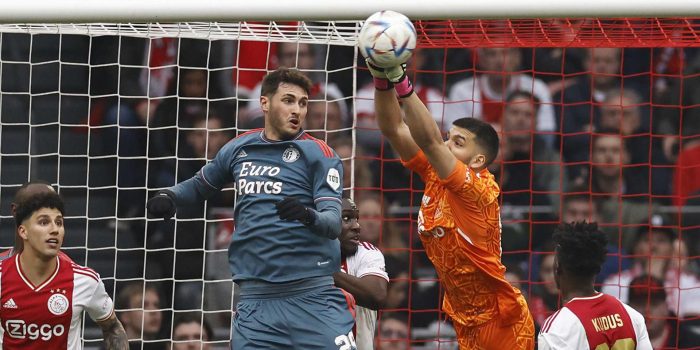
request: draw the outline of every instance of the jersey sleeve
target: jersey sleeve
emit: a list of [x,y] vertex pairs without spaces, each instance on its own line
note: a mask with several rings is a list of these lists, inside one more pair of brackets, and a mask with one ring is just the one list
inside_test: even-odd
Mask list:
[[422,150],[419,150],[414,157],[407,161],[401,160],[402,165],[406,168],[412,171],[417,173],[422,179],[425,182],[428,174],[431,167],[427,157]]
[[113,301],[106,292],[104,284],[100,278],[96,283],[95,289],[92,296],[86,306],[86,310],[91,319],[97,322],[105,320],[111,316],[114,311]]
[[563,308],[551,316],[546,320],[542,328],[538,337],[538,350],[559,350],[582,349],[587,349],[589,345],[584,327],[576,316],[568,308]]
[[492,203],[497,200],[500,190],[493,178],[488,172],[477,173],[461,161],[457,161],[455,167],[448,177],[440,180],[442,184],[446,188],[460,200],[463,201],[465,206],[472,207],[483,207]]
[[321,201],[331,200],[340,203],[343,186],[343,173],[342,162],[335,152],[328,149],[332,156],[319,155],[315,162],[312,165],[313,187],[313,199],[315,204]]
[[356,277],[360,278],[365,276],[372,275],[380,277],[384,279],[388,282],[389,278],[385,266],[385,260],[383,254],[377,249],[368,249],[358,264],[357,276]]
[[636,350],[652,350],[652,347],[646,326],[645,320],[643,316],[637,311],[623,302],[622,306],[623,305],[631,319],[634,330],[636,337],[636,344],[637,342]]
[[200,202],[221,190],[226,184],[233,181],[233,177],[230,168],[231,161],[238,149],[236,140],[226,144],[217,154],[213,161],[208,163],[204,166],[191,178],[182,182],[170,189],[175,193],[178,204],[183,204]]

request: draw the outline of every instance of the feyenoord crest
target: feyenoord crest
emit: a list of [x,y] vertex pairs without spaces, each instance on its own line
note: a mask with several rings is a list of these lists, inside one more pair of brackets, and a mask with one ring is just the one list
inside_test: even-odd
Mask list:
[[290,163],[296,161],[300,156],[299,152],[296,148],[289,146],[284,152],[282,158],[284,162]]
[[49,311],[53,314],[58,316],[64,314],[68,310],[69,304],[68,298],[65,295],[58,293],[60,291],[56,290],[57,293],[52,295],[48,300],[47,306]]

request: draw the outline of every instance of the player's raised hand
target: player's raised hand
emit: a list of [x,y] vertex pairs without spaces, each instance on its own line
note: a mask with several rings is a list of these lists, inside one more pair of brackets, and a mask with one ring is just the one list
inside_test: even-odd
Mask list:
[[167,190],[161,190],[154,196],[148,200],[146,205],[148,213],[153,217],[160,217],[166,219],[171,218],[176,212],[176,204],[174,198],[174,192]]
[[289,221],[297,220],[306,225],[310,225],[314,223],[316,217],[312,210],[310,210],[305,206],[295,197],[283,197],[285,198],[275,204],[277,211],[277,213],[281,219]]
[[387,79],[387,77],[385,73],[384,74],[384,69],[380,67],[378,67],[372,64],[367,60],[365,60],[367,66],[371,74],[374,78],[385,79]]

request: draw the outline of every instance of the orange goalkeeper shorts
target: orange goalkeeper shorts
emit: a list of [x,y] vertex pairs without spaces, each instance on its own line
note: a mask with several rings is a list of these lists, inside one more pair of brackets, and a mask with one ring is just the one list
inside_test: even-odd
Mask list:
[[525,299],[521,296],[518,300],[522,308],[521,316],[519,320],[511,325],[505,326],[501,325],[500,319],[496,318],[484,324],[473,327],[463,326],[453,321],[457,334],[460,350],[530,350],[534,349],[535,329],[533,319],[530,313]]

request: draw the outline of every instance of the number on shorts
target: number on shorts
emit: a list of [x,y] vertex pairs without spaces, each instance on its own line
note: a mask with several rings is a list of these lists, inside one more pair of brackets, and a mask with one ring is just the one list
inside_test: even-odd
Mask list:
[[605,343],[599,345],[594,349],[597,350],[633,350],[636,348],[634,339],[630,338],[626,338],[624,339],[620,339],[616,340],[612,347],[610,347]]
[[356,350],[356,344],[353,333],[351,330],[347,335],[340,335],[335,338],[335,344],[339,346],[339,350]]

